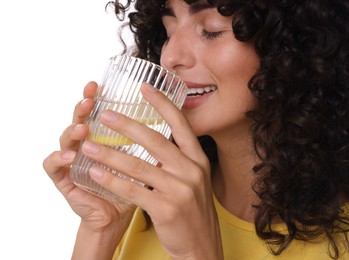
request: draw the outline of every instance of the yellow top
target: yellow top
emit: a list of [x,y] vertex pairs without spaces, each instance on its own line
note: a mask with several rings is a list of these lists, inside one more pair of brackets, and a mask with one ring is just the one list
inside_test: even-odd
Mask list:
[[[268,259],[285,260],[327,260],[331,258],[327,255],[328,245],[326,240],[311,242],[293,241],[291,245],[279,256],[272,255],[268,250],[264,242],[260,239],[256,235],[253,223],[247,222],[236,217],[223,208],[215,197],[215,203],[219,219],[223,244],[224,256],[224,260],[264,260]],[[145,220],[141,210],[137,209],[130,226],[117,249],[114,256],[113,260],[171,260],[158,239],[155,231],[153,227],[145,230]],[[349,259],[349,253],[347,249],[340,259]],[[284,224],[278,224],[274,227],[279,230],[285,230]]]

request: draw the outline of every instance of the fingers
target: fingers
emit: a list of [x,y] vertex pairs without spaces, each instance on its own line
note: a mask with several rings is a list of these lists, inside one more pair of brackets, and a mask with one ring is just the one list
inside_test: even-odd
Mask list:
[[85,86],[83,94],[84,99],[78,103],[75,107],[73,117],[73,124],[66,128],[62,134],[60,138],[60,146],[62,150],[67,150],[71,149],[75,150],[78,146],[80,141],[87,137],[88,127],[83,124],[88,116],[92,110],[94,106],[94,99],[98,86],[96,82],[90,82]]
[[84,99],[78,103],[75,107],[73,118],[73,123],[75,123],[79,124],[84,122],[85,118],[89,115],[92,110],[94,106],[94,97],[95,97],[98,86],[96,82],[89,82],[85,87],[83,93]]
[[[177,164],[179,159],[180,153],[179,149],[171,142],[162,135],[139,122],[133,120],[121,114],[116,113],[112,111],[104,111],[101,115],[101,120],[109,127],[126,136],[130,139],[146,148],[147,151],[160,162],[167,162],[167,164]],[[171,157],[167,156],[171,153]]]
[[149,204],[157,205],[159,200],[159,198],[156,193],[148,189],[143,187],[136,183],[128,180],[117,177],[112,173],[106,170],[101,168],[94,167],[90,169],[90,174],[91,178],[104,187],[112,192],[119,197],[127,201],[132,204],[136,205],[142,208],[146,209]]
[[[85,141],[82,146],[82,152],[90,158],[116,171],[124,174],[136,180],[144,183],[154,188],[152,191],[141,186],[136,183],[129,180],[117,177],[111,172],[105,169],[98,167],[94,167],[90,169],[90,175],[95,181],[118,196],[141,207],[146,209],[150,202],[161,201],[159,194],[166,196],[166,194],[176,194],[182,190],[192,191],[194,186],[199,186],[209,178],[209,163],[195,135],[192,131],[188,122],[184,115],[180,112],[170,100],[159,91],[154,92],[154,88],[145,84],[141,87],[144,98],[150,102],[164,119],[170,126],[178,147],[161,134],[141,123],[131,119],[119,113],[111,111],[104,111],[101,116],[101,122],[108,127],[124,135],[138,144],[142,146],[161,163],[161,167],[157,167],[137,158],[120,151],[117,151],[100,144],[89,141]],[[74,136],[74,127],[67,129],[67,135]],[[70,146],[68,142],[65,146]]]
[[[147,84],[143,84],[141,89],[144,97],[150,102],[169,125],[172,131],[172,134],[180,150],[160,134],[150,129],[145,127],[140,123],[133,121],[122,115],[109,111],[102,113],[101,119],[104,124],[113,129],[125,135],[144,147],[162,163],[166,160],[170,162],[171,158],[173,159],[172,164],[178,164],[178,160],[183,159],[183,154],[187,157],[205,167],[207,167],[208,163],[206,156],[202,150],[200,145],[187,120],[184,115],[180,112],[168,98],[158,91],[154,92],[154,88]],[[168,157],[170,153],[172,156]]]
[[[203,181],[203,173],[207,173],[206,178],[209,174],[209,163],[207,158],[202,151],[202,158],[198,157],[197,161],[194,160],[192,153],[188,156],[183,153],[177,146],[162,135],[146,126],[123,115],[110,111],[104,111],[101,116],[102,122],[109,127],[126,136],[130,139],[144,147],[149,153],[161,163],[161,168],[155,167],[150,168],[147,163],[134,159],[132,160],[127,158],[128,155],[121,153],[117,154],[112,151],[105,152],[98,158],[94,157],[95,160],[103,162],[113,168],[147,184],[161,191],[166,190],[168,188],[168,183],[172,183],[180,179],[188,183],[195,183]],[[201,147],[196,151],[196,154],[200,154]],[[91,156],[89,153],[85,155]],[[197,142],[196,138],[194,141]],[[98,153],[97,149],[95,152]]]
[[[168,180],[171,176],[160,168],[152,165],[148,163],[141,159],[128,155],[124,152],[114,150],[102,145],[89,141],[84,141],[82,148],[82,152],[87,156],[94,160],[99,162],[120,173],[124,173],[134,179],[135,179],[152,187],[156,187],[160,191],[167,188],[162,183],[169,183]],[[100,168],[94,168],[94,172],[105,171]]]
[[154,88],[147,84],[143,84],[141,89],[143,94],[144,98],[152,104],[158,112],[169,125],[172,131],[172,135],[181,151],[189,157],[195,161],[199,161],[206,157],[205,156],[198,141],[189,124],[186,118],[172,103],[168,98],[159,91],[154,92]]
[[43,163],[43,167],[47,173],[48,175],[52,180],[56,184],[65,178],[65,174],[62,170],[62,168],[69,167],[72,163],[75,157],[76,153],[73,151],[68,151],[64,152],[58,151],[54,151],[56,152],[51,153],[48,157],[44,159]]
[[87,98],[80,101],[75,107],[72,122],[75,123],[84,123],[85,120],[92,110],[94,106],[94,100],[90,98]]
[[88,133],[88,126],[83,124],[73,124],[69,126],[69,127],[65,129],[60,138],[60,146],[62,151],[71,150],[76,150],[79,145],[81,141],[85,139]]
[[[90,169],[89,174],[96,182],[119,197],[146,210],[150,214],[155,213],[160,208],[168,206],[170,200],[173,203],[191,200],[195,196],[195,192],[198,188],[202,189],[205,185],[204,174],[198,174],[199,168],[187,167],[186,171],[183,169],[179,170],[189,178],[179,178],[175,175],[163,170],[163,169],[152,165],[138,158],[128,155],[123,152],[114,150],[103,145],[97,144],[90,141],[85,141],[81,149],[85,155],[121,173],[127,174],[131,179],[124,179],[116,176],[111,172],[103,168],[95,166]],[[150,190],[136,183],[132,179],[145,183],[155,189]],[[196,176],[194,181],[192,176]]]
[[93,99],[95,96],[97,91],[98,85],[96,82],[90,81],[92,82],[90,82],[85,86],[84,90],[83,95],[85,99],[88,98],[89,98]]

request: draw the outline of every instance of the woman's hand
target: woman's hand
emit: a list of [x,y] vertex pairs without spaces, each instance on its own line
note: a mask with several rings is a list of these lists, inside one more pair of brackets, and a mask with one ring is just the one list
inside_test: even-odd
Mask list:
[[218,221],[213,201],[213,194],[210,176],[210,166],[207,158],[202,150],[198,141],[184,115],[160,92],[154,92],[154,88],[144,84],[141,89],[144,96],[157,110],[163,118],[171,127],[173,136],[178,147],[160,134],[140,123],[132,120],[120,114],[110,111],[105,111],[102,115],[102,122],[107,126],[121,133],[147,149],[160,163],[156,166],[150,165],[142,160],[91,142],[85,142],[82,148],[85,155],[148,185],[154,189],[146,189],[133,182],[119,178],[101,168],[93,167],[90,171],[92,178],[97,182],[122,198],[146,210],[152,220],[159,238],[173,259],[223,259],[223,255]]
[[[98,234],[100,240],[103,240],[101,234],[107,233],[117,244],[128,225],[133,213],[133,208],[128,205],[114,205],[102,199],[80,189],[73,183],[70,177],[69,170],[78,149],[80,142],[86,138],[88,131],[88,127],[82,123],[90,113],[94,106],[94,98],[98,85],[94,82],[89,82],[84,89],[84,99],[76,105],[73,116],[72,124],[66,128],[60,138],[60,151],[56,151],[50,154],[43,162],[43,166],[48,175],[52,180],[59,191],[61,192],[77,215],[81,216],[81,223],[76,246],[88,252],[87,248],[83,248],[88,241],[81,234],[88,234],[92,237],[91,233]],[[92,244],[86,247],[93,248]],[[115,249],[115,245],[113,245],[114,249],[110,249],[111,251]]]

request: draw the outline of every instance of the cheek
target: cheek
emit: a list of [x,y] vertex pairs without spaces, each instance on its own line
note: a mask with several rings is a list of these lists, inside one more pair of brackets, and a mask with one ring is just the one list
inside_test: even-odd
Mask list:
[[220,67],[225,69],[225,73],[228,73],[228,70],[230,70],[230,73],[234,73],[235,77],[248,81],[255,73],[259,66],[260,61],[258,56],[252,48],[244,47],[246,48],[238,48],[230,50],[223,55],[221,55],[221,60],[222,62]]
[[[207,56],[209,64],[211,64],[220,70],[224,69],[224,71],[234,71],[240,74],[240,78],[250,78],[255,73],[259,66],[260,60],[254,49],[253,45],[250,43],[244,43],[233,39],[221,43],[210,49]],[[214,63],[211,61],[215,61]]]
[[251,78],[257,71],[260,65],[260,60],[254,50],[252,46],[245,44],[241,43],[235,48],[228,48],[225,52],[221,51],[219,55],[216,63],[211,63],[213,68],[216,72],[216,76],[219,84],[226,86],[230,86],[227,90],[233,92],[241,98],[245,100],[250,100],[252,95],[248,88],[248,83]]
[[248,87],[248,83],[252,76],[255,74],[259,67],[259,58],[252,47],[243,44],[238,48],[226,50],[223,56],[221,51],[216,63],[211,63],[214,68],[216,77],[218,82],[220,99],[224,108],[237,116],[243,116],[245,112],[254,108],[255,106],[255,99]]

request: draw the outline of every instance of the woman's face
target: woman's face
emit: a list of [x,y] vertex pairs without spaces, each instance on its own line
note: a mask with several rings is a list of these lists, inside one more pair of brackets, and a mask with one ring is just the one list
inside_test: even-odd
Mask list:
[[225,17],[219,14],[216,8],[210,8],[205,1],[199,1],[191,6],[181,0],[168,0],[163,13],[163,21],[168,37],[167,42],[163,45],[161,57],[161,65],[177,73],[187,84],[190,91],[183,107],[183,111],[187,117],[194,131],[198,136],[206,134],[213,136],[226,132],[235,132],[234,129],[240,131],[249,126],[248,119],[244,116],[245,112],[253,107],[254,99],[247,86],[248,81],[256,71],[259,65],[259,59],[251,43],[244,43],[235,39],[232,30],[232,17]]

